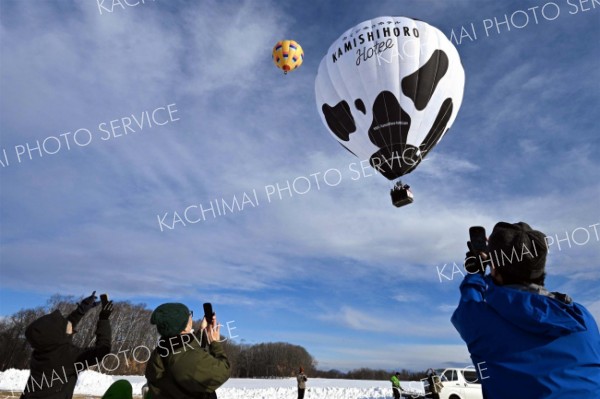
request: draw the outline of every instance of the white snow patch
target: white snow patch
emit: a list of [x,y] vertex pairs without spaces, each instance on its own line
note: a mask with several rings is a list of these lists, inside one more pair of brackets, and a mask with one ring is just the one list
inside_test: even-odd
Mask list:
[[[306,398],[315,399],[388,399],[392,397],[390,381],[346,380],[338,379],[308,378]],[[278,399],[286,397],[295,397],[297,391],[295,378],[272,379],[243,379],[236,378],[228,380],[217,392],[219,399]],[[75,393],[89,395],[101,396],[115,380],[126,379],[132,384],[134,395],[141,395],[141,388],[146,383],[144,376],[113,376],[87,370],[79,374]],[[0,390],[12,391],[19,391],[24,388],[29,374],[28,370],[10,369],[0,373]],[[422,382],[401,382],[403,387],[414,392],[424,393]]]

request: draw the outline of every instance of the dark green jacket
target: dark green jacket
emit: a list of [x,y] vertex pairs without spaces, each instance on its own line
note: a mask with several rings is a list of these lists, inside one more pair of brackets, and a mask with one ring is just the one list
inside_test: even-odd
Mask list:
[[200,399],[217,397],[214,393],[221,385],[227,381],[230,375],[230,364],[220,343],[212,342],[209,346],[209,352],[201,347],[201,337],[193,334],[184,334],[169,338],[160,338],[157,348],[153,352],[147,364],[145,374],[148,381],[149,393],[146,399]]

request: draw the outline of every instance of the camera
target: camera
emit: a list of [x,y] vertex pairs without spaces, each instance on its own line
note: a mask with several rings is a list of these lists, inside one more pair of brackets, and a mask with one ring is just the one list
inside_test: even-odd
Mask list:
[[465,269],[470,273],[485,273],[485,264],[490,257],[489,252],[488,243],[486,235],[485,228],[480,226],[472,226],[469,230],[470,241],[467,242],[468,247],[471,254],[465,261]]
[[482,252],[487,254],[489,252],[486,234],[485,228],[481,226],[472,226],[469,230],[470,241],[469,244],[469,249],[476,255]]
[[409,204],[414,201],[412,192],[410,190],[410,186],[404,184],[404,186],[400,180],[395,185],[390,192],[391,198],[393,205],[397,207],[401,207]]
[[214,314],[214,312],[212,308],[212,304],[210,303],[204,303],[203,305],[204,315],[206,320],[208,324],[208,326],[211,326]]

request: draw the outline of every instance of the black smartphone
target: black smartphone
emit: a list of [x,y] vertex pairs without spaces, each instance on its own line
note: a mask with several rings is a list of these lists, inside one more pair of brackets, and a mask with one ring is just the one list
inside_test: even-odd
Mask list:
[[101,305],[104,306],[109,302],[109,299],[108,294],[105,293],[100,295]]
[[203,306],[204,311],[204,315],[209,326],[212,324],[212,321],[214,313],[212,308],[212,304],[210,303],[204,303]]
[[477,254],[481,252],[488,253],[488,247],[486,233],[485,228],[481,226],[473,226],[469,228],[470,244],[470,250]]

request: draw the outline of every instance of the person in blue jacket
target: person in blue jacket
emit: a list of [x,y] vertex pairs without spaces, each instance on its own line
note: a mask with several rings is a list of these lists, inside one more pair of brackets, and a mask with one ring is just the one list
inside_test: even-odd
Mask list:
[[[467,345],[475,368],[479,373],[484,398],[489,399],[541,399],[600,398],[600,336],[597,324],[588,310],[564,294],[548,291],[544,287],[547,248],[544,234],[531,228],[528,224],[522,222],[514,224],[499,222],[494,228],[489,238],[488,251],[477,254],[468,251],[465,266],[467,273],[460,287],[461,295],[460,302],[451,319],[453,324]],[[491,268],[491,275],[483,275],[488,264]]]

